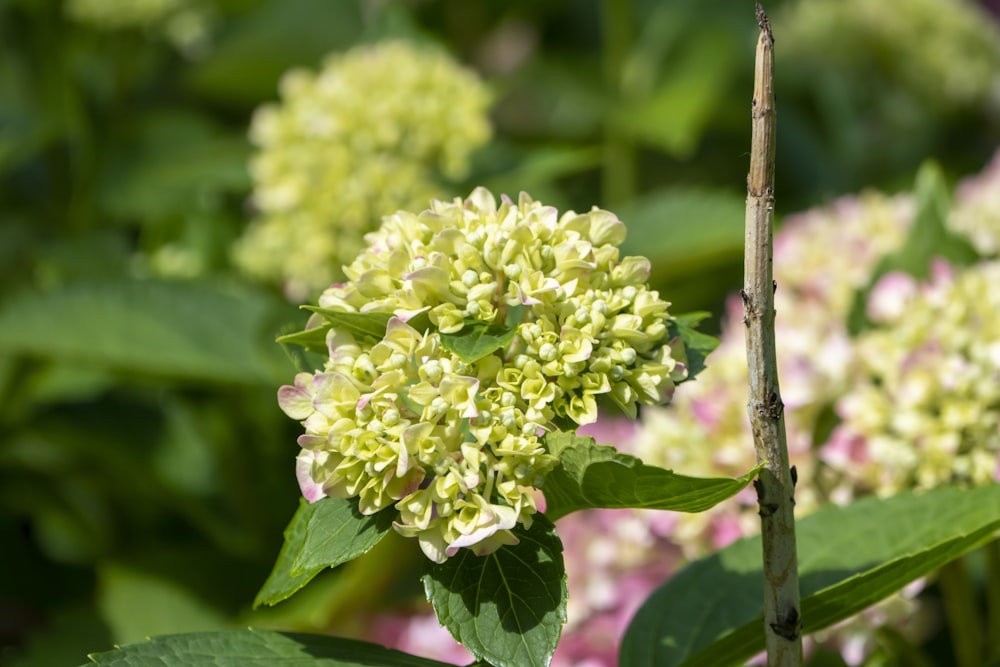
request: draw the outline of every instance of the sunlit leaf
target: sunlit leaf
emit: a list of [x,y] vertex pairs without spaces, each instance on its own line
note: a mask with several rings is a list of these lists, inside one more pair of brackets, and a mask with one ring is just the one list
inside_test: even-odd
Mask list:
[[0,346],[11,352],[105,367],[116,370],[206,381],[273,385],[292,368],[268,339],[268,328],[276,306],[267,295],[249,290],[224,288],[208,283],[182,283],[151,281],[123,281],[70,285],[44,292],[23,291],[0,306]]
[[377,544],[390,528],[396,513],[391,507],[368,517],[358,511],[356,501],[334,498],[324,498],[314,503],[300,500],[300,506],[284,532],[285,541],[272,571],[256,598],[254,605],[272,605],[286,599],[299,590],[324,569],[342,564],[365,553]]
[[[811,633],[843,620],[967,552],[995,538],[1000,522],[1000,484],[966,490],[946,486],[921,494],[906,493],[886,499],[866,498],[845,507],[829,506],[797,522],[798,557],[804,633]],[[721,551],[689,565],[651,595],[632,621],[622,645],[619,663],[625,667],[660,667],[741,664],[764,648],[763,625],[763,585],[760,537],[739,541]]]
[[423,578],[428,599],[432,602],[440,622],[474,655],[497,667],[542,667],[549,664],[566,618],[567,593],[561,543],[551,523],[543,516],[537,516],[529,530],[518,527],[514,531],[520,541],[517,545],[503,547],[488,556],[478,556],[468,549],[462,549],[442,564],[430,564]]
[[739,478],[696,478],[676,474],[669,470],[643,464],[638,458],[618,452],[614,447],[596,444],[593,438],[558,432],[546,435],[545,442],[550,452],[559,458],[560,465],[545,478],[543,490],[546,501],[546,515],[553,521],[574,511],[593,508],[636,508],[699,512],[710,508],[742,490],[757,475],[758,467]]

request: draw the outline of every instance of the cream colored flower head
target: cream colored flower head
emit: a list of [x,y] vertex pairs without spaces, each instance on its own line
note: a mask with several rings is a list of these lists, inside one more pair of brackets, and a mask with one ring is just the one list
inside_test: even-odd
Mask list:
[[256,110],[249,137],[258,150],[249,167],[255,183],[253,201],[260,214],[236,250],[236,261],[246,272],[283,283],[291,297],[302,299],[315,294],[343,275],[341,270],[363,247],[363,235],[377,227],[380,218],[399,209],[416,208],[444,192],[443,183],[466,176],[470,154],[489,139],[491,131],[487,115],[491,95],[477,76],[439,49],[398,41],[360,46],[346,53],[332,55],[318,72],[293,70],[281,80],[281,104],[270,104]]
[[842,421],[824,451],[824,459],[853,486],[886,496],[908,488],[924,489],[947,483],[981,485],[1000,480],[1000,291],[1000,262],[987,262],[958,271],[938,262],[931,282],[921,284],[905,274],[889,273],[874,288],[868,303],[869,315],[879,326],[861,334],[857,341],[858,372],[850,391],[836,405]]
[[423,213],[400,212],[385,219],[381,228],[366,237],[368,246],[346,270],[349,281],[326,290],[311,326],[320,326],[330,313],[365,313],[388,323],[380,340],[359,339],[346,328],[332,325],[327,333],[328,359],[320,372],[301,374],[278,394],[286,414],[302,421],[306,432],[300,439],[299,479],[306,497],[358,497],[361,513],[370,514],[392,506],[400,512],[394,526],[400,534],[417,537],[426,556],[439,563],[465,546],[482,555],[517,541],[511,530],[518,524],[530,526],[535,507],[535,492],[558,461],[544,449],[544,433],[595,421],[599,402],[610,401],[634,416],[636,405],[662,403],[672,395],[674,383],[686,377],[681,342],[668,339],[668,304],[646,285],[650,264],[642,257],[620,257],[617,245],[624,239],[625,225],[611,213],[596,208],[585,214],[560,213],[523,195],[516,203],[504,197],[499,205],[491,193],[479,187],[466,200],[436,201]]

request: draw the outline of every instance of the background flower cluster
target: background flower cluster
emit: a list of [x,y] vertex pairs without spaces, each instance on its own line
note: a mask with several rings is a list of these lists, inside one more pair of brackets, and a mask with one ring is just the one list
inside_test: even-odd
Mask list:
[[[994,301],[999,268],[990,258],[964,268],[937,261],[928,280],[890,272],[873,286],[866,305],[874,326],[853,337],[848,326],[854,295],[865,288],[881,258],[902,247],[917,208],[912,194],[890,196],[871,191],[785,218],[775,240],[776,319],[779,369],[791,462],[797,469],[796,508],[800,516],[830,501],[843,503],[871,492],[884,495],[948,483],[987,484],[1000,480],[1000,363],[1000,309]],[[590,510],[565,517],[556,524],[565,548],[570,596],[567,626],[553,665],[617,665],[617,643],[642,600],[685,563],[759,531],[756,499],[751,488],[733,500],[699,514],[670,514],[632,510]],[[648,463],[699,476],[737,476],[755,463],[746,405],[747,384],[741,301],[734,295],[723,323],[722,342],[696,380],[679,386],[670,406],[645,408],[638,423],[608,417],[578,431],[637,455]],[[860,664],[877,646],[877,628],[889,623],[905,636],[921,638],[934,629],[936,615],[916,598],[924,585],[920,582],[853,619],[812,638],[810,643],[834,646],[849,664]],[[978,230],[980,249],[995,248],[1000,231],[984,201],[1000,192],[1000,155],[979,175],[961,182],[947,224],[954,231]],[[420,654],[454,661],[464,653],[441,628],[436,645],[427,639],[431,617],[387,616],[385,623],[399,631],[395,638],[375,627],[374,638]],[[420,641],[407,629],[424,627]]]
[[488,140],[492,131],[487,116],[491,95],[476,75],[433,46],[398,40],[361,46],[345,54],[331,54],[317,73],[302,69],[287,72],[281,80],[281,103],[264,105],[256,111],[250,130],[251,141],[259,150],[249,166],[255,183],[253,202],[261,215],[237,247],[237,263],[250,273],[279,282],[293,299],[313,296],[342,275],[341,267],[351,262],[362,248],[362,235],[376,228],[382,216],[399,209],[417,209],[444,192],[441,183],[465,177],[470,154]]

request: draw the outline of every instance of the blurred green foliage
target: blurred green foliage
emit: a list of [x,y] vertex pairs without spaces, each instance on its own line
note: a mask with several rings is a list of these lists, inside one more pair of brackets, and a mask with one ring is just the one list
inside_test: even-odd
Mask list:
[[[650,256],[658,285],[677,310],[720,310],[721,297],[739,285],[754,38],[757,30],[749,3],[637,0],[402,1],[226,0],[187,2],[186,22],[118,26],[74,20],[60,0],[0,0],[0,534],[5,574],[0,580],[0,658],[15,666],[79,664],[85,652],[153,634],[246,625],[355,633],[364,606],[401,598],[413,584],[411,545],[398,541],[359,564],[372,588],[363,591],[338,571],[322,575],[299,597],[274,609],[251,613],[250,605],[273,563],[298,497],[294,476],[296,426],[279,413],[273,394],[296,370],[273,337],[300,328],[306,318],[271,285],[255,284],[232,269],[231,248],[250,220],[247,129],[254,107],[276,98],[278,77],[291,66],[316,67],[325,54],[380,39],[417,36],[438,42],[484,77],[495,91],[495,140],[476,155],[464,192],[476,184],[581,211],[595,204],[618,211],[630,228],[626,251]],[[979,168],[1000,140],[997,88],[998,52],[994,19],[927,21],[945,3],[976,18],[974,4],[923,1],[894,4],[893,13],[919,28],[907,33],[846,3],[834,21],[828,1],[803,18],[807,1],[769,3],[778,42],[778,211],[794,211],[840,192],[909,182],[921,159],[934,155],[950,177]],[[931,72],[980,72],[988,95],[926,84]]]

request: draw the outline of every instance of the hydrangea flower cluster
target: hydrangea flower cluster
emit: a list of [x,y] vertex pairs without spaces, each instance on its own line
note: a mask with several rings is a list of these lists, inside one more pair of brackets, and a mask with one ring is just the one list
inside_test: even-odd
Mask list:
[[[778,314],[775,322],[780,384],[785,410],[787,439],[791,463],[797,466],[799,481],[795,506],[800,515],[817,507],[822,501],[817,488],[807,481],[813,479],[817,428],[823,409],[849,389],[852,379],[853,344],[846,324],[855,291],[865,286],[880,257],[901,247],[914,209],[912,198],[868,192],[858,197],[844,197],[825,207],[786,217],[774,240],[775,307]],[[728,302],[719,346],[708,359],[708,368],[680,392],[668,409],[648,409],[633,443],[636,454],[646,462],[699,476],[738,475],[755,464],[750,427],[746,411],[746,388],[748,384],[742,303],[735,294]],[[723,503],[703,513],[677,515],[673,535],[688,557],[695,558],[760,529],[754,490],[746,489],[733,502]]]
[[[285,413],[303,422],[307,433],[300,437],[299,478],[306,498],[358,496],[360,512],[371,514],[393,505],[400,512],[394,527],[402,535],[416,537],[429,559],[440,563],[465,546],[482,555],[517,541],[511,530],[518,523],[529,527],[536,508],[534,493],[557,460],[546,452],[542,438],[549,429],[595,422],[599,399],[610,402],[634,417],[636,405],[667,401],[686,373],[680,340],[668,340],[668,304],[646,286],[650,267],[646,258],[618,256],[626,227],[614,214],[595,208],[586,214],[560,213],[523,195],[516,203],[504,197],[500,206],[489,191],[478,187],[466,200],[436,201],[420,215],[402,211],[386,218],[380,229],[366,236],[368,246],[345,271],[350,281],[327,288],[318,302],[326,312],[389,315],[384,336],[373,344],[335,326],[327,334],[329,358],[320,372],[300,374],[278,394]],[[499,342],[472,352],[461,346],[492,336]]]
[[155,30],[161,33],[179,50],[190,57],[198,57],[209,47],[212,7],[204,0],[66,0],[65,13],[72,20],[104,30],[115,30],[141,28]]
[[264,105],[254,114],[249,137],[258,150],[249,167],[255,184],[253,202],[261,215],[248,229],[236,252],[236,262],[249,274],[282,282],[291,298],[304,299],[343,277],[339,267],[352,261],[363,246],[362,236],[376,227],[381,217],[399,209],[413,209],[442,194],[441,180],[457,180],[466,174],[470,154],[489,139],[491,130],[487,114],[491,95],[476,75],[439,50],[402,41],[392,41],[357,47],[347,53],[330,55],[319,72],[292,70],[280,82],[281,103]]
[[962,181],[957,187],[956,204],[951,211],[948,223],[951,228],[967,237],[981,256],[993,258],[1000,256],[1000,152],[997,152],[990,163],[980,174]]
[[854,386],[836,405],[842,422],[823,451],[825,460],[842,474],[853,489],[887,495],[911,488],[924,489],[947,483],[987,484],[1000,479],[1000,292],[1000,264],[991,261],[957,272],[940,263],[932,282],[921,284],[906,274],[890,273],[877,283],[869,303],[869,316],[880,326],[861,335],[856,344],[857,372]]
[[[886,86],[872,87],[885,93],[887,88],[898,92],[887,98],[899,114],[900,95],[912,94],[929,107],[942,109],[973,108],[989,101],[997,84],[997,73],[1000,66],[1000,33],[993,18],[976,3],[945,0],[907,0],[890,4],[866,2],[862,0],[815,0],[790,4],[779,16],[777,33],[783,36],[783,55],[790,61],[819,59],[828,64],[832,59],[843,72],[864,72],[869,83],[880,79]],[[962,62],[961,69],[953,65]]]

